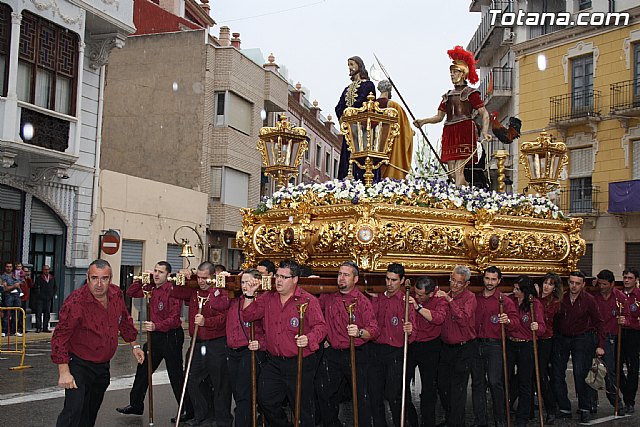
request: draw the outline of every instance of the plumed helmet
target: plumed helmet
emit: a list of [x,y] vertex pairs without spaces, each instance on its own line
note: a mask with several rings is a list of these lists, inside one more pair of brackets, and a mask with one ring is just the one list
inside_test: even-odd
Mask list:
[[446,51],[453,62],[450,66],[450,70],[456,69],[462,72],[467,80],[472,84],[477,83],[479,79],[477,73],[475,64],[476,64],[474,56],[471,52],[467,51],[461,46],[455,46],[454,48]]

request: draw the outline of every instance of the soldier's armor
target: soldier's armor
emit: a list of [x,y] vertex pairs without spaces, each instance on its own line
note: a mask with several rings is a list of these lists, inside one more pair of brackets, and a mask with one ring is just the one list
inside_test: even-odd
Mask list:
[[442,96],[446,106],[446,119],[444,125],[449,125],[471,119],[473,110],[469,97],[474,92],[478,90],[467,86],[460,88],[454,88]]

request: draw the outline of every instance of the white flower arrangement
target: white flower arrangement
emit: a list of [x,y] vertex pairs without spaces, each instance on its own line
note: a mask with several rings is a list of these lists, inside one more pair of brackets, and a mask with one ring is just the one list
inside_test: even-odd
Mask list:
[[406,180],[384,179],[367,188],[361,181],[333,180],[322,183],[289,185],[273,193],[272,197],[265,197],[256,210],[257,215],[271,209],[280,207],[285,208],[294,203],[305,201],[313,205],[325,205],[348,202],[357,204],[361,201],[394,203],[400,205],[451,208],[463,209],[473,213],[482,209],[495,213],[522,215],[545,218],[565,219],[564,215],[556,205],[547,198],[535,195],[504,193],[471,187],[456,187],[443,179],[412,177]]

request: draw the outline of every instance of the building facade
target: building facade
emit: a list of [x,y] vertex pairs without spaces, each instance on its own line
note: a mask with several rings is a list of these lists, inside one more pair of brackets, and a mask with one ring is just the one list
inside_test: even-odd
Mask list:
[[[521,142],[533,140],[544,130],[568,145],[569,165],[561,172],[561,188],[550,196],[566,214],[585,218],[581,233],[587,244],[587,250],[578,267],[591,277],[604,268],[614,271],[618,278],[625,266],[640,266],[640,209],[635,201],[640,199],[640,141],[640,105],[637,101],[640,89],[640,1],[594,1],[581,1],[507,2],[509,10],[533,12],[567,12],[574,19],[578,13],[627,13],[630,21],[626,25],[556,26],[550,24],[502,28],[502,41],[508,31],[515,34],[511,48],[514,59],[513,73],[514,91],[512,97],[513,111],[523,122]],[[527,180],[521,165],[517,163],[518,150],[513,150],[512,163],[519,171],[514,183],[514,191],[527,192]],[[490,8],[484,2],[472,2]]]
[[127,35],[133,31],[133,1],[112,2],[101,0],[54,0],[47,2],[4,0],[0,4],[0,181],[0,256],[2,260],[32,264],[34,272],[39,272],[44,264],[50,265],[60,286],[53,307],[57,310],[65,296],[83,283],[85,272],[97,249],[94,233],[94,220],[97,213],[97,189],[100,153],[105,67],[112,49],[122,47]]

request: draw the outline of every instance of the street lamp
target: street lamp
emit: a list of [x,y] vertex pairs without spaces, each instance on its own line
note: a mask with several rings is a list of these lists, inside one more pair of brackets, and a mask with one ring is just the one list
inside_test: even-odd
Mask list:
[[529,180],[529,186],[544,196],[550,191],[552,191],[559,186],[558,178],[562,168],[568,164],[567,146],[562,142],[553,141],[552,136],[542,131],[535,142],[525,142],[521,144],[520,163],[524,166],[525,172]]
[[284,114],[277,123],[275,127],[261,127],[259,134],[259,140],[257,144],[257,148],[261,153],[265,167],[265,172],[275,178],[278,187],[284,187],[290,176],[297,174],[300,163],[304,154],[308,147],[308,142],[309,138],[305,129],[301,127],[295,127],[289,122]]
[[361,108],[350,107],[345,110],[340,120],[340,126],[341,132],[345,137],[351,155],[349,162],[364,170],[365,186],[371,186],[374,176],[373,171],[377,169],[384,164],[388,164],[391,150],[394,140],[399,134],[398,111],[393,108],[381,109],[374,100],[374,96],[371,92]]

